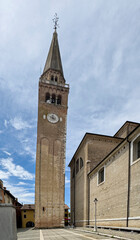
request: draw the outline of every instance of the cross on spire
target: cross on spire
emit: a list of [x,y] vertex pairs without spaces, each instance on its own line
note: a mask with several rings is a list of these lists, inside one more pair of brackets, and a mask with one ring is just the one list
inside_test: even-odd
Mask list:
[[52,19],[54,23],[54,28],[56,32],[57,27],[59,27],[58,22],[59,19],[56,12],[53,19]]

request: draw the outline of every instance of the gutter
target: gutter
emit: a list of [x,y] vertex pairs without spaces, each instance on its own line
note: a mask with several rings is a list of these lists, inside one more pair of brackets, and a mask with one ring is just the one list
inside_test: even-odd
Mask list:
[[130,151],[131,143],[128,139],[127,137],[127,141],[129,144],[129,149],[128,164],[128,185],[127,200],[127,215],[126,219],[127,217],[126,222],[126,227],[128,227],[129,221],[129,215],[130,201],[130,182],[131,178],[130,165],[131,165],[130,160]]
[[90,216],[90,176],[88,174],[88,224],[89,226]]
[[[73,224],[75,227],[75,178],[76,176],[74,172],[74,209],[73,213],[74,215],[74,219],[72,220],[74,220]],[[74,159],[74,170],[75,168],[75,157]]]

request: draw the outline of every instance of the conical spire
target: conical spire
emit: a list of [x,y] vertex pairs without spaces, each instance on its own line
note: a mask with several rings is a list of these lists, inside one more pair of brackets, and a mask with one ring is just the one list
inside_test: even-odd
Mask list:
[[61,57],[60,54],[58,41],[57,37],[57,33],[56,30],[53,34],[53,36],[51,44],[48,55],[45,65],[43,72],[44,74],[47,70],[51,69],[59,71],[62,75],[63,77],[63,70],[61,61]]

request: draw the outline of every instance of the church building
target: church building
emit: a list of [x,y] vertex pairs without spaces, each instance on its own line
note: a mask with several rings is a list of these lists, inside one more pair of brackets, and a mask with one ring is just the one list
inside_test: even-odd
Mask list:
[[38,116],[37,137],[36,165],[35,197],[35,228],[41,228],[64,227],[64,211],[65,207],[64,200],[65,176],[65,155],[66,133],[66,125],[68,104],[68,100],[69,86],[66,82],[64,76],[61,60],[57,35],[56,26],[54,31],[52,40],[47,59],[45,65],[44,70],[39,80]]
[[109,136],[97,134],[86,133],[69,164],[71,171],[71,223],[76,226],[94,226],[95,222],[95,198],[97,209],[96,207],[97,226],[135,227],[140,228],[140,124],[138,123],[127,121],[118,131],[114,136]]

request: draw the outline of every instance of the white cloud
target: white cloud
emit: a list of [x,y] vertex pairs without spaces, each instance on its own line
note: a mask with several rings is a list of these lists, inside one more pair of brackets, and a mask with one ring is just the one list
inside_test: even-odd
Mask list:
[[22,166],[14,164],[13,161],[13,159],[12,158],[8,158],[6,159],[2,159],[1,158],[0,163],[2,167],[2,168],[8,170],[9,174],[12,176],[14,176],[24,180],[30,180],[34,179],[34,175],[25,170]]
[[27,183],[23,182],[19,182],[17,185],[21,186],[24,185],[29,185]]
[[8,179],[11,175],[11,173],[10,172],[6,172],[2,170],[0,170],[0,179],[4,180],[2,179]]
[[4,131],[0,130],[0,134],[4,133],[2,132]]
[[[36,156],[36,137],[37,137],[35,133],[34,135],[34,128],[33,130],[30,135],[29,132],[25,132],[23,131],[19,133],[21,134],[18,134],[18,137],[20,144],[22,150],[18,153],[21,155],[29,155],[32,160],[31,161],[35,162]],[[25,137],[28,136],[28,138]]]
[[69,184],[70,182],[70,178],[69,180],[67,176],[65,176],[65,184]]
[[26,154],[29,154],[32,158],[34,162],[36,158],[36,151],[33,151],[33,147],[28,146],[24,146],[24,150],[26,151]]
[[13,128],[15,128],[17,130],[22,130],[28,128],[32,128],[32,126],[27,122],[21,119],[22,118],[15,117],[15,118],[10,120],[9,122]]
[[11,156],[11,153],[8,152],[4,150],[5,151],[3,151],[6,155]]
[[6,120],[4,120],[4,125],[7,129],[8,123],[8,121]]
[[12,194],[13,195],[17,198],[19,199],[17,200],[21,203],[34,203],[34,191],[30,191],[32,190],[28,189],[28,185],[27,187],[25,187],[18,185],[11,184],[11,182],[10,182],[6,180],[7,181],[3,181],[4,183],[4,185]]

